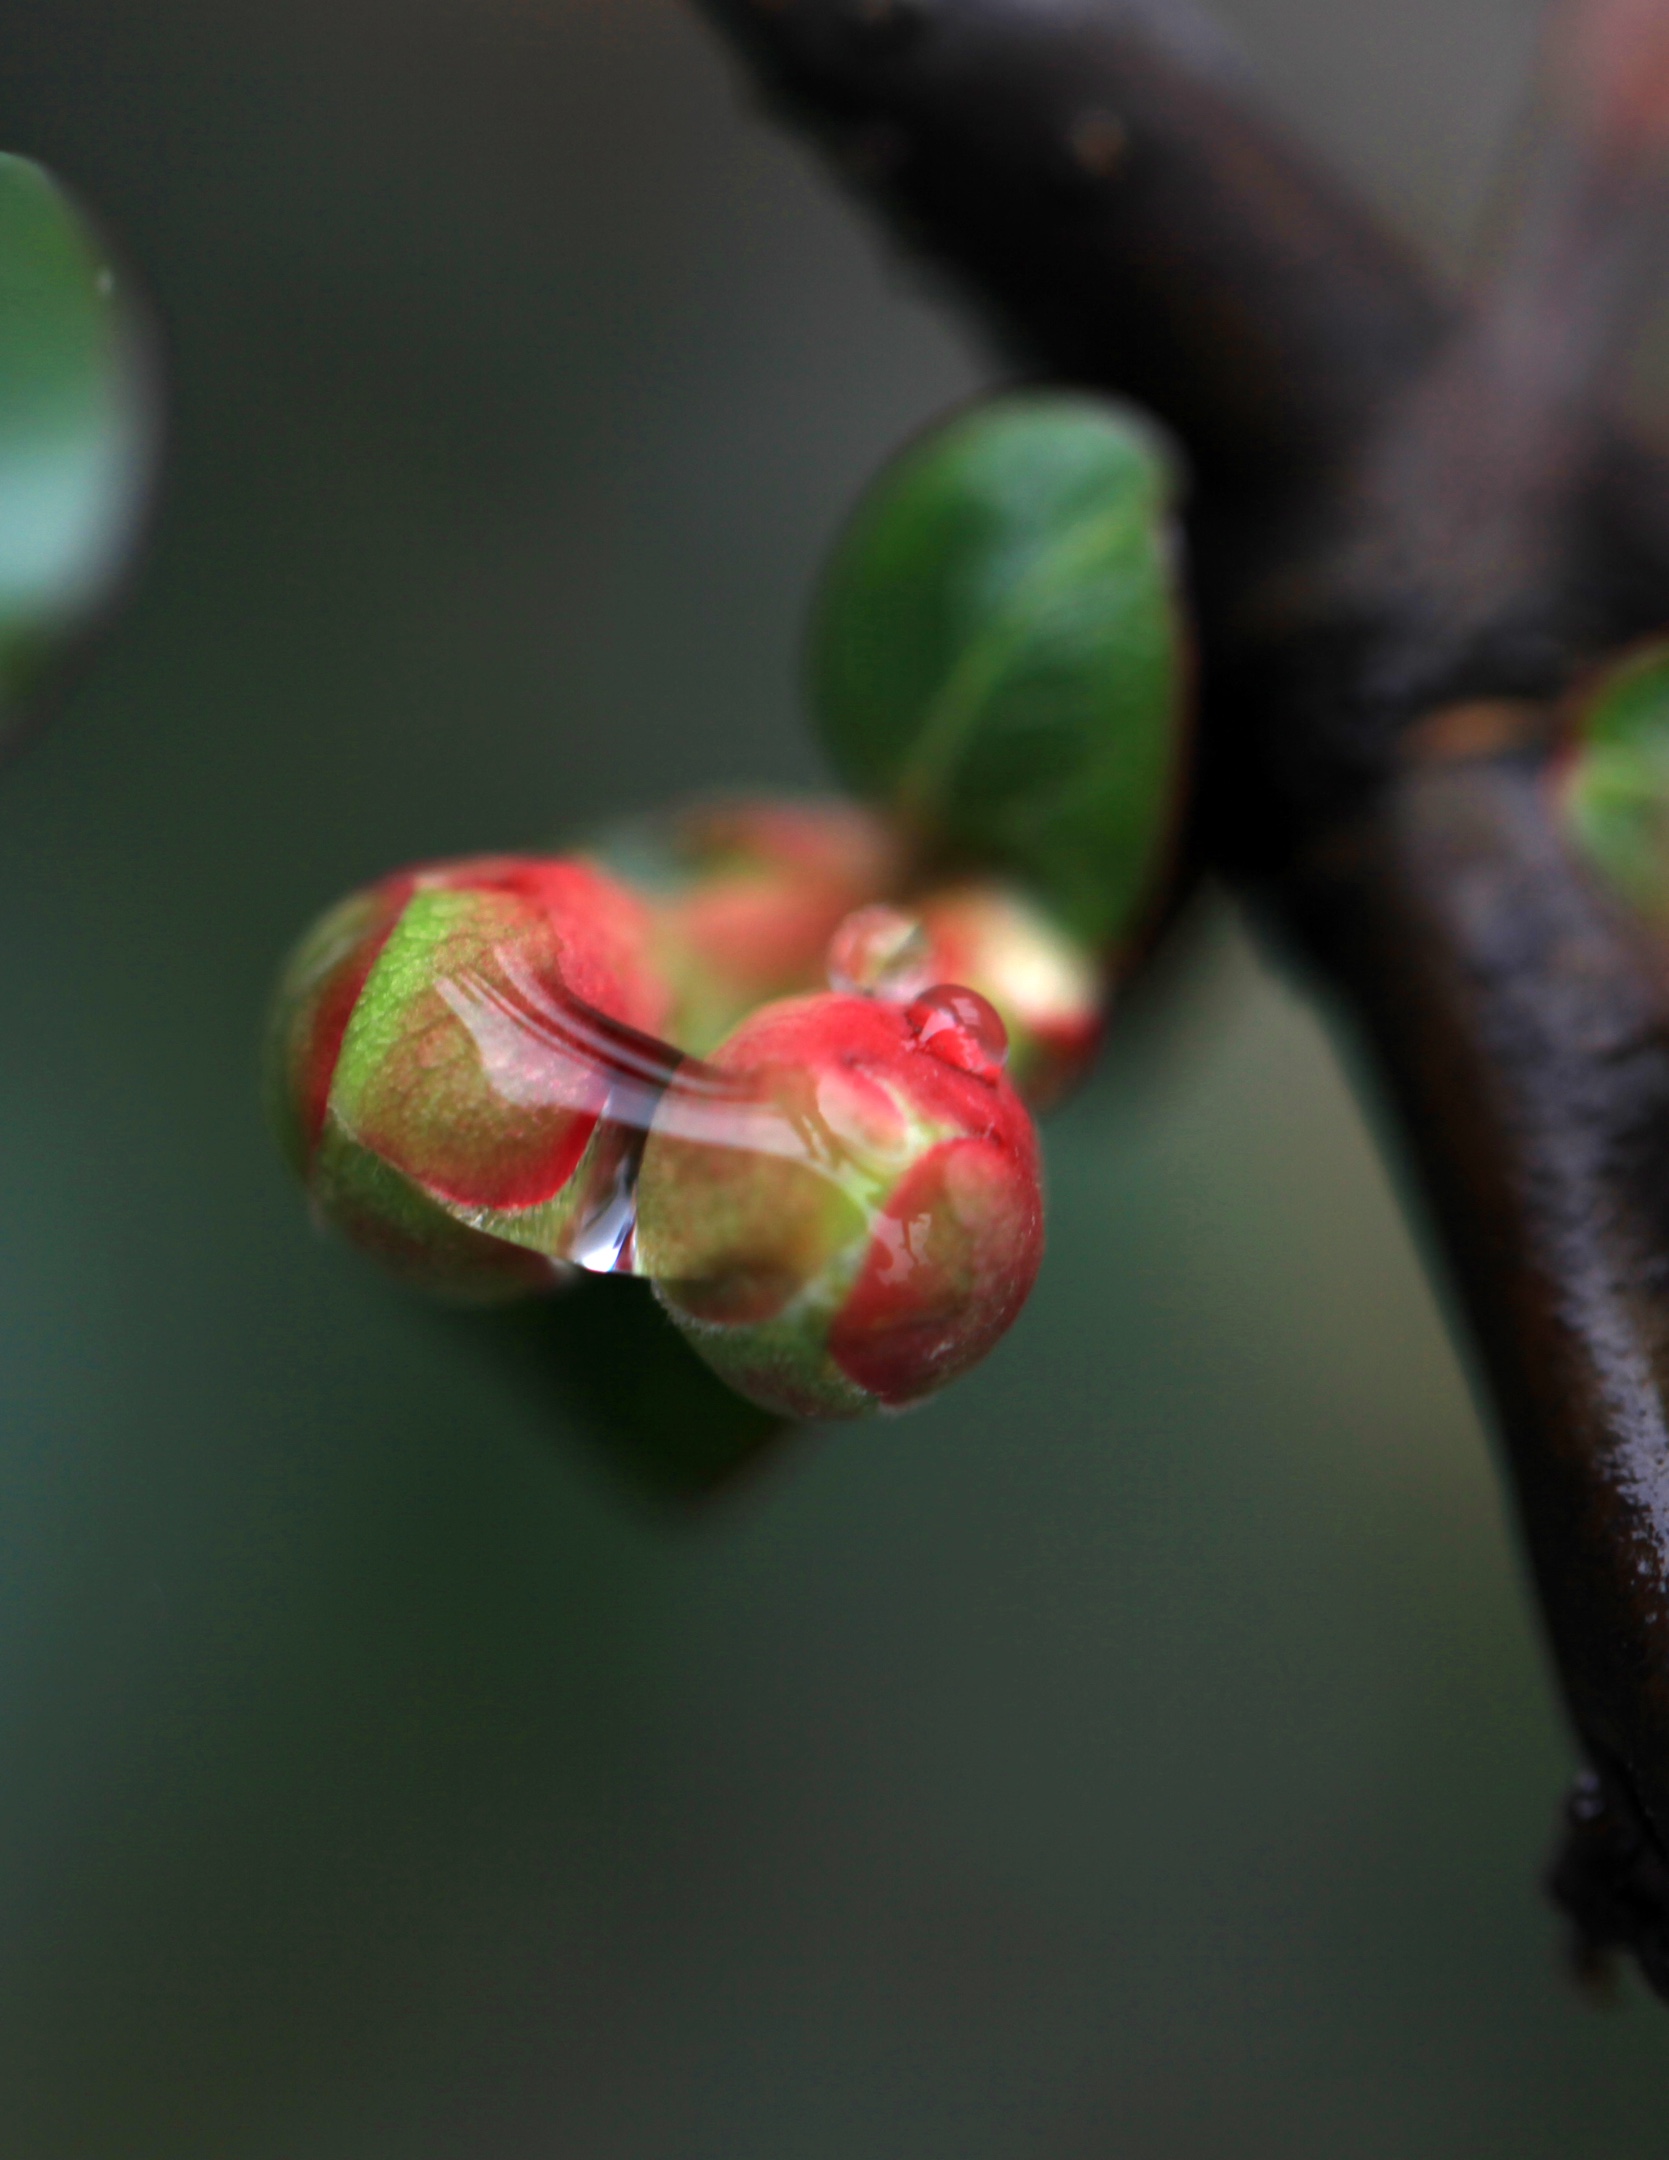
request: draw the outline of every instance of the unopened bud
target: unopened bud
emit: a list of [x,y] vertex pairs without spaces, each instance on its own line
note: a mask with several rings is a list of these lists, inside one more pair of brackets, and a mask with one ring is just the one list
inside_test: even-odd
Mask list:
[[702,1091],[715,1083],[674,1077],[650,1133],[639,1183],[637,1263],[695,1349],[732,1385],[758,1403],[800,1417],[847,1417],[912,1404],[945,1384],[987,1352],[1015,1318],[1034,1280],[1043,1247],[1038,1147],[1029,1116],[1001,1070],[1002,1025],[981,998],[955,988],[932,990],[906,1008],[870,997],[831,994],[786,1000],[758,1011],[721,1046],[706,1071],[731,1090],[721,1121]]
[[600,863],[643,895],[655,910],[657,957],[674,996],[667,1032],[681,1050],[704,1056],[750,1012],[769,1000],[822,987],[828,941],[845,916],[890,891],[900,875],[901,844],[885,822],[859,807],[836,801],[742,798],[695,803],[607,834],[593,851]]
[[[271,1031],[270,1083],[279,1130],[321,1216],[406,1279],[445,1294],[482,1299],[548,1285],[573,1250],[575,1231],[600,1215],[638,1136],[604,1118],[628,1061],[663,1023],[668,997],[652,963],[650,915],[639,898],[586,862],[493,856],[425,867],[388,878],[329,911],[296,951],[280,985]],[[658,1072],[638,1092],[659,1091]]]

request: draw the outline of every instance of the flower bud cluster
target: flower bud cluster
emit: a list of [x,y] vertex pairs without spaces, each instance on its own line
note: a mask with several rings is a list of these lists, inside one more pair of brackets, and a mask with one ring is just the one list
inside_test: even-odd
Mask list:
[[1009,1077],[1033,1110],[1052,1106],[1085,1074],[1102,1037],[1113,969],[1011,880],[927,875],[914,866],[894,826],[851,803],[747,797],[700,802],[608,833],[588,851],[594,862],[641,894],[654,913],[653,950],[672,999],[666,1032],[681,1050],[705,1056],[761,1003],[830,987],[904,1002],[931,983],[968,984],[995,1006],[1009,1034]]
[[[297,951],[282,980],[271,1036],[272,1097],[281,1135],[319,1215],[410,1283],[442,1295],[483,1301],[547,1289],[572,1266],[645,1274],[696,1351],[744,1395],[794,1416],[850,1416],[920,1400],[982,1355],[1011,1323],[1030,1289],[1042,1250],[1040,1171],[1032,1120],[1003,1070],[1007,1031],[991,1003],[969,988],[913,984],[907,997],[817,992],[762,1003],[701,1061],[676,1037],[686,1023],[665,952],[692,949],[700,892],[681,888],[669,913],[591,860],[499,857],[428,866],[387,878],[329,911]],[[831,895],[808,900],[796,939],[828,941]],[[811,965],[779,951],[771,969]]]

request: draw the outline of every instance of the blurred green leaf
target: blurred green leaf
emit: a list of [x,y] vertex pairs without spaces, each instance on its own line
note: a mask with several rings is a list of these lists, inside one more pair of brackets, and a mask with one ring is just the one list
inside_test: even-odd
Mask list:
[[106,600],[121,569],[143,495],[151,430],[134,319],[100,243],[80,211],[49,174],[26,158],[0,153],[0,737],[9,732],[52,649]]
[[1669,645],[1657,644],[1632,652],[1598,679],[1579,715],[1574,752],[1562,772],[1561,798],[1568,830],[1578,850],[1628,904],[1660,926],[1669,929]]
[[828,566],[812,624],[811,696],[825,742],[840,774],[858,793],[892,807],[932,848],[1019,876],[1078,934],[1099,945],[1127,934],[1150,892],[1175,825],[1184,766],[1188,666],[1172,516],[1173,472],[1156,435],[1129,411],[1085,396],[1032,394],[1007,397],[958,416],[902,453],[861,502]]

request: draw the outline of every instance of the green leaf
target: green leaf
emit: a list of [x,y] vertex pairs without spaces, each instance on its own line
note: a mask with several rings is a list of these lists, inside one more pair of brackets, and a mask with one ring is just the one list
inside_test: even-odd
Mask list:
[[153,432],[134,316],[94,233],[72,201],[41,167],[19,156],[0,154],[0,736],[5,735],[53,649],[107,599],[122,567],[144,494]]
[[1664,928],[1669,928],[1669,646],[1658,644],[1635,651],[1600,678],[1580,714],[1574,753],[1565,772],[1562,797],[1568,830],[1579,851],[1632,907]]
[[810,654],[811,699],[831,758],[850,787],[898,814],[930,849],[1018,877],[1079,935],[1100,946],[1128,934],[1150,894],[1176,825],[1185,764],[1189,665],[1178,580],[1171,465],[1156,435],[1128,410],[1080,395],[1011,395],[959,416],[903,452],[865,497],[831,557],[814,614]]

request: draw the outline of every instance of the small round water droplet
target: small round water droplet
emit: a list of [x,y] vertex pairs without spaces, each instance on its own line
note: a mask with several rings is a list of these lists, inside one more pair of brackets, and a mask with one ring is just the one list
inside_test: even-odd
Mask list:
[[977,992],[962,986],[941,984],[928,989],[909,1005],[907,1016],[922,1048],[946,1063],[983,1079],[994,1080],[1003,1068],[1009,1047],[1006,1026],[993,1006]]
[[931,985],[931,945],[924,927],[917,917],[887,904],[874,904],[855,910],[840,923],[828,947],[826,967],[830,987],[840,993],[871,995],[899,1005],[922,995]]

